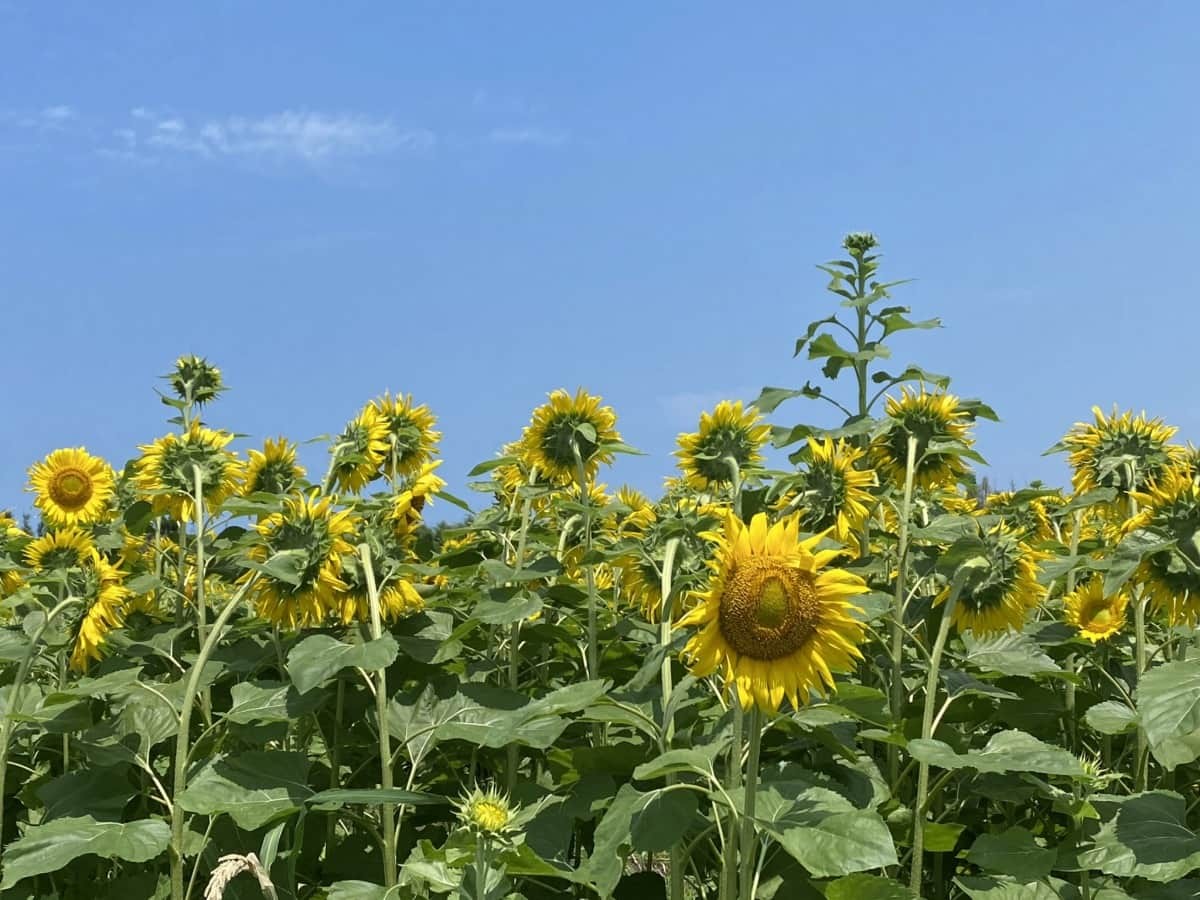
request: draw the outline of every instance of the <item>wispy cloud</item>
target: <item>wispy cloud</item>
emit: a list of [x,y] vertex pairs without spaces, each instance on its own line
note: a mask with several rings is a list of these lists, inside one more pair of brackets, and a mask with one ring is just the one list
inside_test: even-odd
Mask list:
[[502,128],[493,129],[488,135],[488,141],[495,144],[504,144],[517,145],[521,144],[548,147],[561,147],[568,143],[570,138],[569,134],[563,131],[532,127]]

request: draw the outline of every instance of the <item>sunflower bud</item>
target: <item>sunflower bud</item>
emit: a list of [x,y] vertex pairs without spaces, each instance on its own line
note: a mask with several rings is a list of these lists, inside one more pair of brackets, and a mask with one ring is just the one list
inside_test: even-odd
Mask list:
[[194,355],[180,356],[176,362],[174,372],[167,376],[179,400],[199,406],[211,401],[225,390],[220,369],[201,357]]
[[865,254],[878,245],[878,241],[875,235],[869,232],[854,232],[846,235],[843,241],[843,248],[856,257],[860,257]]
[[462,826],[478,834],[494,837],[502,836],[510,831],[515,811],[504,796],[496,788],[492,787],[485,791],[477,787],[461,799],[458,805],[458,818]]

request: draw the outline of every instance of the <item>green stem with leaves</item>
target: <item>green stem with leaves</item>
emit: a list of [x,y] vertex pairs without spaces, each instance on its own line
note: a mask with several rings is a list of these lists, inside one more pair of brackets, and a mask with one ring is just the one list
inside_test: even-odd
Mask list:
[[[737,896],[739,884],[739,874],[738,865],[739,823],[736,810],[730,808],[727,834],[724,853],[721,896],[727,900],[734,900]],[[744,717],[744,712],[735,686],[732,704],[733,716],[733,734],[729,752],[728,775],[728,794],[732,797],[742,790],[742,768]]]
[[[523,504],[515,559],[513,565],[513,583],[519,585],[519,580],[523,567],[532,507],[532,496],[525,496]],[[509,688],[515,692],[519,686],[520,656],[520,641],[521,619],[510,625],[508,668]],[[507,793],[511,797],[515,788],[519,764],[519,743],[510,743],[507,749]],[[531,466],[528,483],[531,487],[536,483],[537,467]]]
[[[674,718],[669,711],[671,697],[674,691],[670,650],[672,640],[673,590],[672,584],[674,560],[679,544],[679,538],[670,538],[665,545],[660,584],[660,592],[662,600],[659,642],[664,654],[660,673],[661,679],[663,720],[661,745],[664,752],[670,749],[674,735]],[[684,900],[684,869],[687,858],[678,842],[670,848],[669,874],[669,900]],[[668,775],[666,780],[669,787],[676,782],[675,775]]]
[[761,712],[756,704],[750,708],[747,724],[749,743],[748,759],[746,763],[744,783],[744,800],[741,833],[739,844],[740,862],[740,887],[739,900],[751,900],[757,863],[757,836],[755,812],[763,726]]
[[[907,440],[905,478],[900,515],[897,557],[897,569],[890,630],[891,689],[890,708],[893,722],[903,727],[905,692],[902,675],[903,663],[904,618],[906,601],[906,585],[909,527],[916,462],[917,438],[910,435]],[[890,782],[895,787],[899,771],[899,751],[897,745],[889,744],[888,753]]]

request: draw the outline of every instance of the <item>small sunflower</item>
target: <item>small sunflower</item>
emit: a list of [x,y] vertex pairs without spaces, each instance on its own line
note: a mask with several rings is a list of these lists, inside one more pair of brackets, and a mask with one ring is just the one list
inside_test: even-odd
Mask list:
[[760,451],[770,436],[770,426],[761,422],[758,412],[754,408],[744,410],[741,402],[720,401],[712,412],[702,412],[698,432],[681,434],[676,438],[679,448],[674,454],[680,458],[679,465],[688,484],[699,491],[731,482],[733,475],[729,460],[735,463],[740,471],[760,463],[763,458]]
[[602,526],[604,530],[610,537],[617,538],[630,534],[636,535],[642,533],[656,518],[653,504],[643,493],[627,486],[622,486],[617,492],[614,506],[603,519]]
[[463,827],[487,837],[499,837],[511,832],[516,810],[507,799],[494,786],[485,791],[477,786],[473,791],[463,796],[458,803],[458,820]]
[[105,517],[114,489],[114,477],[111,469],[105,461],[87,453],[84,448],[55,450],[29,470],[30,489],[37,494],[34,504],[40,511],[46,522],[53,527],[84,525],[99,521]]
[[1056,532],[1048,510],[1055,502],[1054,494],[1045,497],[1033,496],[1023,496],[1025,492],[1018,494],[1011,491],[1002,491],[989,494],[985,499],[982,512],[998,516],[1024,540],[1043,541],[1050,540],[1056,537]]
[[1173,625],[1184,623],[1191,625],[1200,620],[1200,484],[1183,469],[1169,469],[1148,491],[1131,494],[1141,507],[1137,515],[1128,520],[1121,530],[1121,537],[1147,527],[1173,541],[1173,546],[1145,558],[1135,571],[1133,578],[1141,586],[1152,607]]
[[246,466],[243,491],[246,497],[259,492],[281,495],[291,493],[299,481],[305,477],[305,470],[297,463],[297,447],[285,438],[265,439],[263,451],[252,449],[247,451],[249,460]]
[[142,456],[136,461],[134,478],[137,488],[150,499],[156,514],[168,513],[178,521],[189,521],[194,515],[195,470],[200,470],[203,500],[206,510],[216,509],[229,497],[238,492],[243,474],[243,463],[226,448],[233,438],[228,432],[213,430],[194,423],[184,433],[164,435],[151,444],[141,446]]
[[900,398],[887,397],[886,413],[892,424],[888,431],[872,440],[869,454],[875,467],[893,484],[902,488],[905,483],[909,437],[916,438],[914,485],[920,488],[932,488],[954,483],[967,474],[967,467],[959,454],[940,449],[939,445],[957,445],[968,448],[971,443],[969,432],[970,414],[960,406],[958,398],[948,393],[927,393],[923,387],[919,393],[904,387]]
[[1064,618],[1067,623],[1075,627],[1081,637],[1093,643],[1106,639],[1118,633],[1124,625],[1126,609],[1129,599],[1126,593],[1120,592],[1110,597],[1105,596],[1103,588],[1103,576],[1095,575],[1064,599]]
[[298,583],[294,584],[260,571],[252,589],[258,615],[281,628],[291,630],[318,625],[331,613],[338,610],[337,595],[347,587],[340,577],[344,557],[354,550],[346,538],[354,531],[355,523],[348,511],[331,511],[331,497],[321,498],[315,491],[306,497],[293,497],[286,500],[283,511],[267,518],[256,526],[261,542],[251,550],[251,557],[263,564],[273,556],[286,554],[293,562]]
[[849,444],[843,439],[835,444],[832,439],[826,438],[819,442],[809,437],[810,459],[805,479],[801,524],[804,530],[814,533],[831,529],[837,540],[844,543],[859,529],[868,517],[875,500],[869,489],[875,482],[875,471],[857,468],[856,464],[866,455],[864,451]]
[[[984,548],[980,555],[987,559],[987,565],[976,570],[963,587],[953,611],[953,623],[959,631],[971,631],[974,635],[982,636],[1020,629],[1029,611],[1039,603],[1043,590],[1037,583],[1037,562],[1040,555],[1022,541],[1008,526],[1001,522],[983,535]],[[948,585],[936,599],[935,604],[941,604],[948,598],[950,590]]]
[[702,626],[684,648],[695,674],[704,677],[721,667],[728,685],[733,685],[744,708],[754,704],[766,711],[777,711],[785,695],[795,708],[808,701],[812,692],[825,693],[834,686],[834,671],[848,671],[861,656],[858,646],[864,635],[864,626],[855,616],[851,598],[868,590],[861,578],[844,570],[827,567],[840,550],[817,550],[819,535],[801,541],[799,516],[792,515],[768,527],[766,515],[759,512],[747,526],[733,514],[727,514],[723,536],[719,536],[709,589],[680,621],[681,626]]
[[393,498],[390,509],[390,516],[398,533],[405,536],[411,534],[421,523],[424,508],[445,485],[445,481],[435,474],[434,470],[441,464],[441,459],[423,466],[418,476],[412,480],[411,484]]
[[1148,419],[1143,411],[1135,417],[1131,411],[1120,413],[1115,408],[1107,417],[1099,407],[1093,407],[1094,423],[1077,423],[1063,439],[1062,444],[1069,452],[1068,460],[1073,470],[1072,484],[1077,493],[1082,493],[1102,487],[1114,488],[1117,492],[1116,506],[1121,514],[1127,513],[1129,493],[1145,489],[1156,482],[1169,470],[1187,462],[1185,448],[1169,443],[1178,429],[1164,424],[1160,418]]
[[434,428],[437,420],[426,405],[414,405],[411,395],[399,395],[392,397],[388,392],[371,404],[385,425],[389,447],[384,467],[392,479],[417,475],[432,459],[441,436]]
[[174,371],[166,377],[180,401],[201,406],[213,400],[225,389],[220,369],[201,357],[194,355],[180,356],[176,362]]
[[333,457],[330,472],[334,483],[339,490],[357,493],[367,484],[379,476],[390,449],[387,426],[374,406],[368,404],[355,419],[348,423],[330,451]]
[[594,481],[600,464],[612,463],[613,454],[607,445],[621,442],[620,434],[615,430],[616,416],[611,407],[601,405],[601,397],[588,394],[581,387],[573,398],[566,390],[559,389],[552,392],[547,403],[535,409],[520,442],[520,450],[526,469],[537,466],[537,471],[556,483],[563,484],[578,481],[581,464],[587,481]]
[[110,632],[123,624],[125,612],[132,593],[123,583],[123,573],[103,559],[98,559],[94,567],[87,572],[83,594],[88,600],[88,606],[80,621],[70,661],[71,669],[78,672],[85,671],[91,662],[102,658],[102,649]]
[[27,565],[34,570],[43,571],[63,570],[95,566],[100,558],[95,544],[90,535],[77,528],[63,528],[46,534],[32,541],[26,546],[24,555]]
[[[340,579],[346,587],[337,594],[334,602],[336,613],[344,624],[371,621],[369,590],[361,559],[356,553],[343,558]],[[385,577],[380,585],[378,578],[380,573],[376,573],[381,619],[389,622],[420,612],[425,608],[424,600],[413,585],[403,577]]]

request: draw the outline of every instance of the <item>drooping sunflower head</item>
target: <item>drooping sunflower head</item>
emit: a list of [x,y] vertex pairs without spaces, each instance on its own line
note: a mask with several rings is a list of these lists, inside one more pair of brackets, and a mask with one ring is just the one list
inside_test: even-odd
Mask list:
[[1158,481],[1168,470],[1186,462],[1185,448],[1169,443],[1177,429],[1164,424],[1161,419],[1147,419],[1144,411],[1135,417],[1130,410],[1119,414],[1115,406],[1110,416],[1097,407],[1093,407],[1094,422],[1090,423],[1077,423],[1063,439],[1062,446],[1069,451],[1068,461],[1073,470],[1072,484],[1077,492],[1082,493],[1103,487],[1116,489],[1117,495],[1116,505],[1122,513],[1127,512],[1129,493],[1145,489]]
[[225,388],[220,369],[202,357],[194,355],[178,357],[173,372],[166,377],[169,381],[178,399],[186,403],[201,406],[215,399]]
[[560,484],[579,481],[581,473],[588,482],[594,480],[600,464],[610,464],[614,457],[609,445],[621,442],[621,436],[615,429],[617,417],[611,407],[601,405],[602,398],[588,393],[580,387],[574,397],[561,388],[552,392],[547,403],[534,410],[530,423],[524,430],[519,449],[527,471],[536,466],[537,472]]
[[258,493],[285,495],[291,493],[305,476],[305,469],[297,463],[297,447],[282,436],[277,439],[265,439],[263,451],[252,449],[247,451],[249,461],[246,466],[244,485],[244,494],[248,496]]
[[84,448],[57,449],[29,469],[29,489],[36,494],[34,504],[41,512],[42,518],[52,527],[84,525],[99,521],[107,516],[114,489],[114,478],[111,468],[104,460],[88,454]]
[[393,398],[388,392],[371,404],[383,422],[387,433],[388,449],[384,467],[392,479],[417,475],[432,459],[441,437],[440,433],[434,430],[436,419],[426,405],[414,405],[411,395],[397,395]]
[[283,511],[264,519],[257,527],[260,542],[251,549],[251,557],[262,564],[274,558],[294,573],[294,582],[260,571],[252,588],[256,609],[261,617],[284,629],[290,630],[318,625],[337,609],[336,596],[346,588],[340,577],[344,556],[353,551],[347,538],[354,530],[356,521],[348,511],[331,510],[331,497],[320,497],[315,491],[308,495],[286,499]]
[[331,448],[332,457],[330,472],[334,483],[339,490],[357,493],[367,484],[382,474],[382,468],[390,448],[387,427],[374,405],[368,404],[357,417],[348,423]]
[[965,476],[968,470],[960,454],[952,451],[970,446],[969,427],[971,416],[961,405],[957,397],[944,392],[928,393],[923,386],[919,393],[903,386],[900,398],[887,397],[886,413],[890,421],[889,429],[871,442],[870,453],[873,464],[887,480],[903,489],[906,477],[909,441],[915,440],[914,484],[920,488],[931,488],[952,484]]
[[1079,636],[1093,643],[1106,639],[1118,633],[1124,625],[1129,596],[1122,590],[1107,598],[1104,592],[1102,575],[1094,575],[1064,598],[1063,608],[1065,621],[1077,629]]
[[[395,570],[396,561],[409,555],[407,549],[387,529],[375,529],[375,540],[367,541],[372,548],[372,568],[375,578],[381,620],[389,622],[420,612],[425,608],[424,600],[408,577]],[[345,587],[335,597],[335,612],[344,624],[371,622],[371,609],[369,585],[361,557],[355,552],[343,558],[339,578]],[[354,534],[354,542],[361,542],[363,537]]]
[[441,463],[441,459],[424,465],[418,474],[405,489],[396,494],[391,502],[389,514],[396,530],[403,538],[410,535],[421,525],[424,508],[445,485],[445,481],[435,474],[435,470]]
[[805,477],[803,496],[799,503],[802,508],[801,523],[804,530],[815,533],[832,529],[834,536],[843,543],[849,540],[851,534],[860,528],[869,514],[875,500],[869,489],[876,483],[874,470],[858,468],[866,452],[841,439],[836,444],[828,437],[820,441],[808,438],[810,457]]
[[[971,631],[974,635],[983,636],[1020,629],[1029,611],[1038,605],[1043,592],[1037,581],[1039,554],[1025,543],[1004,523],[1000,522],[982,535],[982,545],[979,556],[986,563],[973,569],[963,586],[953,610],[953,623],[959,631]],[[951,589],[949,585],[936,599],[939,604],[947,599]]]
[[142,455],[136,462],[134,480],[138,489],[151,501],[156,514],[168,513],[177,521],[190,521],[194,514],[195,472],[200,472],[201,490],[205,508],[210,511],[218,508],[227,498],[239,491],[244,471],[243,463],[226,448],[233,436],[227,432],[215,430],[193,423],[184,433],[166,435],[147,445],[141,445]]
[[102,658],[104,645],[110,632],[122,625],[132,593],[123,583],[124,573],[100,557],[91,568],[85,570],[80,593],[87,601],[86,610],[80,620],[69,664],[73,670],[79,672],[85,671],[91,662]]
[[1166,618],[1169,624],[1195,624],[1200,618],[1200,484],[1184,469],[1169,469],[1149,490],[1132,494],[1141,506],[1138,514],[1127,521],[1121,529],[1122,537],[1140,529],[1148,529],[1171,542],[1171,546],[1144,558],[1134,573],[1134,580],[1142,585],[1145,594],[1155,611]]
[[733,464],[740,471],[760,463],[763,457],[760,452],[770,436],[770,427],[762,422],[756,408],[744,409],[741,402],[720,401],[712,412],[702,412],[697,432],[681,434],[677,437],[678,448],[675,452],[685,479],[692,488],[702,490],[730,483],[733,479]]
[[61,571],[71,569],[83,569],[95,566],[100,558],[94,542],[89,534],[77,528],[69,527],[49,532],[27,544],[24,552],[25,560],[28,566],[37,571]]
[[480,835],[492,838],[503,837],[511,832],[517,811],[508,798],[492,786],[485,791],[477,786],[458,801],[458,819],[461,826]]
[[829,566],[840,550],[818,550],[819,535],[801,541],[799,517],[794,514],[770,526],[761,512],[747,525],[729,513],[711,565],[712,575],[708,591],[698,596],[699,603],[680,620],[680,625],[700,627],[684,649],[695,674],[702,676],[721,668],[727,686],[735,687],[744,708],[753,703],[770,713],[778,709],[785,695],[795,707],[808,702],[813,692],[825,694],[834,687],[834,672],[849,670],[861,654],[858,648],[865,631],[851,598],[866,591],[865,583],[857,575]]

